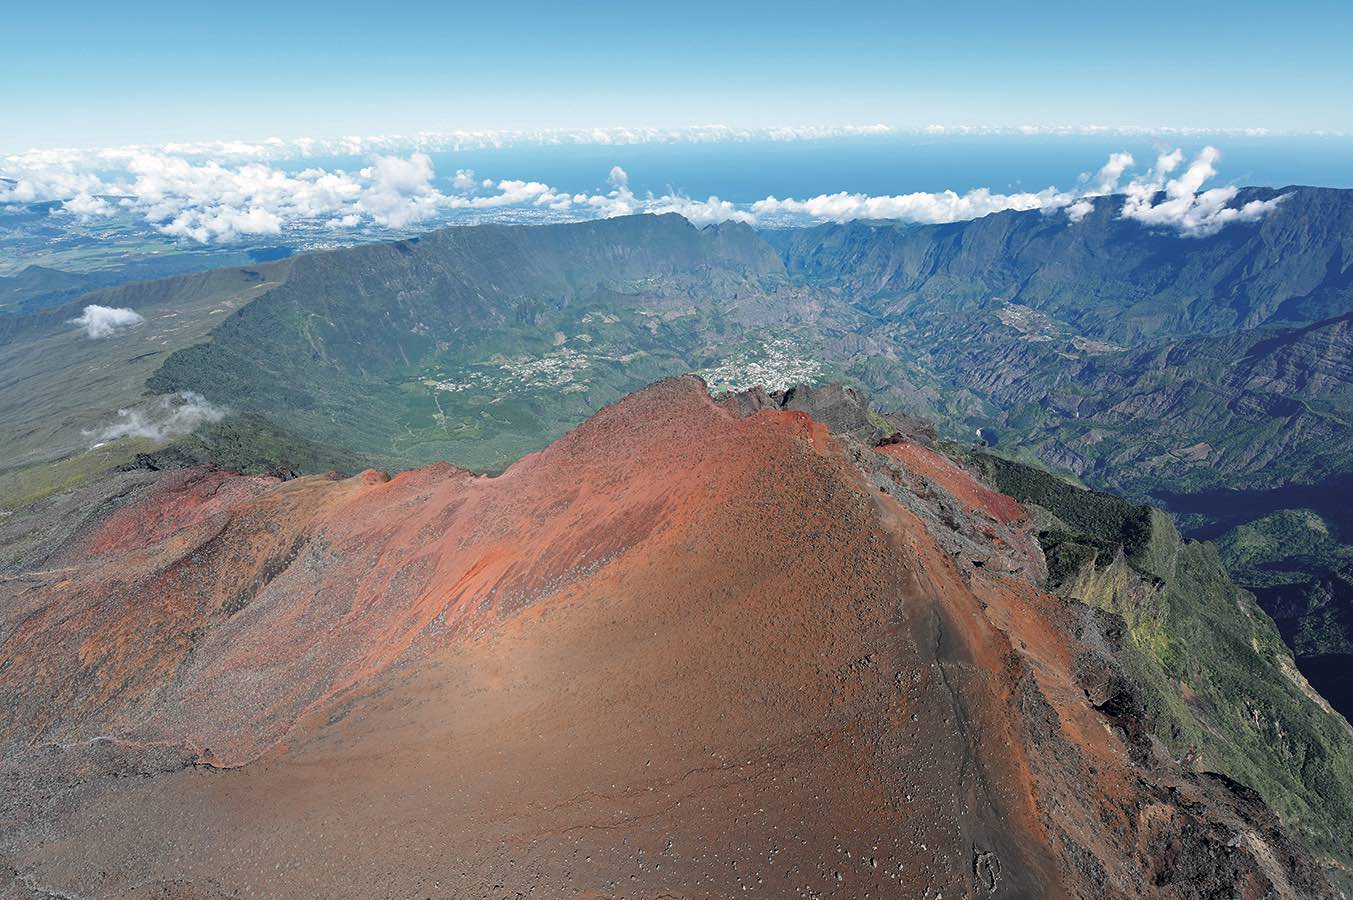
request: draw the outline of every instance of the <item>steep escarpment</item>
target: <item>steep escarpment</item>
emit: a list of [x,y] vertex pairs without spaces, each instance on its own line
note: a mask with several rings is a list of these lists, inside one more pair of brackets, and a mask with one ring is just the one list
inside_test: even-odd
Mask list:
[[[1013,408],[1022,408],[1031,446],[1065,467],[1102,484],[1141,493],[1169,484],[1176,493],[1195,493],[1241,483],[1254,490],[1317,483],[1349,468],[1348,450],[1343,439],[1353,401],[1353,317],[1346,315],[1294,329],[1255,329],[1222,336],[1183,339],[1068,365],[1048,389],[1009,378],[991,384],[992,396]],[[1033,412],[1038,407],[1057,408],[1057,414]]]
[[850,424],[850,395],[710,399],[698,379],[665,381],[602,411],[558,442],[489,479],[443,465],[386,476],[278,478],[190,468],[134,480],[122,505],[69,535],[59,553],[3,582],[0,657],[5,828],[0,849],[15,892],[91,895],[617,895],[1060,896],[1313,896],[1325,891],[1311,862],[1257,797],[1228,779],[1192,774],[1152,744],[1133,705],[1116,701],[1127,683],[1112,618],[1042,590],[1046,569],[1028,511],[934,450],[925,431],[896,430],[879,449],[816,423],[798,404]]
[[1133,687],[1119,699],[1140,708],[1142,726],[1192,769],[1221,772],[1259,792],[1291,828],[1326,858],[1331,872],[1346,886],[1353,843],[1353,729],[1301,675],[1272,620],[1261,610],[1252,595],[1233,584],[1212,545],[1182,538],[1172,521],[1160,511],[1071,485],[1042,470],[980,452],[971,460],[998,488],[1019,499],[1032,514],[1049,567],[1049,588],[1111,615],[1120,636],[1120,659]]
[[495,226],[447,228],[416,239],[299,257],[291,262],[287,283],[222,321],[209,340],[171,355],[146,383],[153,392],[193,391],[234,409],[259,414],[309,440],[380,456],[401,467],[448,459],[477,470],[495,470],[557,437],[607,403],[662,377],[699,368],[716,347],[732,347],[750,329],[772,323],[814,322],[824,317],[823,297],[789,285],[780,258],[748,226],[731,224],[698,229],[677,215],[630,217],[543,227]]
[[865,221],[770,233],[793,273],[840,282],[877,315],[893,317],[929,310],[963,314],[1003,301],[1034,309],[1092,338],[1124,345],[1190,334],[1216,334],[1268,325],[1300,325],[1348,312],[1353,276],[1346,238],[1353,224],[1353,193],[1345,190],[1296,187],[1244,189],[1237,201],[1285,197],[1261,222],[1231,227],[1204,238],[1181,239],[1173,230],[1152,228],[1121,216],[1123,197],[1100,197],[1089,214],[1072,224],[1064,216],[1011,211],[947,225],[921,226]]

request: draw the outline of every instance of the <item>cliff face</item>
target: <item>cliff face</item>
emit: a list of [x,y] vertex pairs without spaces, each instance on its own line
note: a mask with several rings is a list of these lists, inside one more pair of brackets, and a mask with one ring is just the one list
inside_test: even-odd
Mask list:
[[112,895],[611,895],[1066,896],[1314,896],[1326,889],[1257,796],[1224,778],[1187,773],[1147,733],[1123,669],[1121,619],[1043,591],[1047,568],[1028,511],[930,447],[930,435],[898,433],[878,449],[818,424],[799,406],[869,429],[881,423],[851,416],[849,394],[711,399],[697,378],[666,380],[602,411],[563,439],[489,479],[440,465],[398,475],[280,480],[199,469],[162,473],[36,568],[0,582],[0,750],[6,787],[0,843],[15,892]]
[[1274,622],[1259,607],[1255,597],[1232,582],[1214,545],[1182,538],[1173,521],[1161,511],[1071,485],[1046,471],[977,451],[966,458],[998,488],[1020,501],[1033,517],[1049,569],[1048,588],[1111,615],[1119,636],[1117,658],[1124,671],[1126,692],[1115,704],[1138,708],[1144,729],[1167,746],[1171,755],[1193,770],[1221,772],[1259,792],[1290,828],[1321,857],[1331,878],[1347,893],[1350,849],[1353,845],[1353,728],[1301,675]]
[[1184,240],[1169,230],[1153,229],[1121,217],[1122,197],[1099,197],[1091,213],[1070,226],[1064,216],[1010,211],[964,222],[932,226],[862,221],[771,233],[793,274],[836,281],[878,316],[922,315],[932,310],[952,317],[1005,301],[1032,308],[1090,338],[1131,346],[1184,335],[1219,334],[1263,326],[1311,323],[1347,312],[1353,276],[1347,236],[1353,223],[1353,191],[1298,186],[1280,189],[1247,188],[1238,202],[1284,195],[1283,201],[1260,223],[1224,230],[1209,237]]
[[494,470],[550,442],[603,406],[663,376],[694,370],[718,347],[765,326],[853,317],[826,307],[822,295],[790,286],[779,256],[749,226],[733,224],[698,229],[678,215],[647,215],[543,227],[491,226],[448,228],[414,239],[299,257],[290,263],[285,282],[220,322],[209,338],[166,357],[145,385],[156,393],[191,390],[238,411],[257,413],[311,440],[383,457],[402,469],[448,458],[479,471]]

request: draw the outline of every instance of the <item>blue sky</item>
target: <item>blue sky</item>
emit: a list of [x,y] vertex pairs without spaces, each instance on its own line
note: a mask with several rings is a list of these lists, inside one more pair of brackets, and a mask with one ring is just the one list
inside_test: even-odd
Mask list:
[[908,128],[933,124],[1153,126],[1353,131],[1353,70],[1347,41],[1353,32],[1353,3],[960,3],[560,3],[449,4],[135,3],[28,3],[5,14],[0,59],[0,150],[214,139],[401,133],[469,128],[533,128],[716,123],[742,126],[884,124]]

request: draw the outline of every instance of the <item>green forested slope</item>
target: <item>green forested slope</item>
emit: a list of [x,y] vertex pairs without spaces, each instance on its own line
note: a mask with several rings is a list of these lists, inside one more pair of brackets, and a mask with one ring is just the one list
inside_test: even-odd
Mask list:
[[1299,673],[1274,624],[1249,593],[1231,582],[1213,544],[1183,539],[1168,516],[1158,510],[1073,486],[1040,469],[980,452],[968,457],[999,489],[1041,510],[1039,539],[1049,560],[1050,585],[1062,594],[1122,616],[1127,630],[1127,661],[1155,735],[1179,758],[1201,771],[1218,771],[1254,789],[1329,862],[1330,875],[1345,881],[1353,863],[1353,728],[1326,704]]

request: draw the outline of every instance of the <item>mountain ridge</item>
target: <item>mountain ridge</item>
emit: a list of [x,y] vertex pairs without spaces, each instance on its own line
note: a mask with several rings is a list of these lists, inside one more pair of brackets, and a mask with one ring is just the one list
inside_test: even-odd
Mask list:
[[[273,892],[357,894],[443,885],[455,891],[577,889],[726,894],[742,887],[970,892],[992,896],[1241,892],[1321,896],[1320,875],[1255,795],[1221,777],[1191,774],[1139,736],[1145,720],[1121,702],[1113,619],[1042,592],[1044,562],[1027,513],[905,430],[876,449],[785,406],[801,402],[866,427],[849,392],[776,399],[711,398],[697,378],[665,380],[606,409],[543,451],[488,479],[443,465],[397,475],[282,480],[193,468],[162,473],[41,568],[0,584],[23,599],[3,625],[4,762],[9,783],[42,787],[4,801],[19,829],[0,848],[24,883],[93,894],[136,889],[115,859],[135,859],[137,885],[212,892],[268,884]],[[131,827],[101,828],[109,815]]]
[[[1189,535],[1223,537],[1222,523],[1251,535],[1313,509],[1332,538],[1309,554],[1227,558],[1277,619],[1301,663],[1345,712],[1353,698],[1310,666],[1352,647],[1348,559],[1353,523],[1333,507],[1353,462],[1342,435],[1353,418],[1347,235],[1353,191],[1299,190],[1260,223],[1235,223],[1210,238],[1193,239],[1117,218],[1112,197],[1079,222],[1030,211],[941,226],[851,225],[760,235],[740,225],[699,229],[676,216],[626,218],[574,225],[456,228],[421,239],[338,251],[93,295],[117,306],[145,303],[146,324],[95,342],[51,314],[41,337],[0,347],[0,371],[11,388],[0,416],[23,426],[3,434],[7,458],[23,463],[0,475],[0,504],[11,510],[180,438],[121,438],[90,448],[123,408],[147,408],[180,391],[196,392],[228,414],[189,454],[265,472],[292,459],[304,472],[369,465],[396,470],[445,459],[478,471],[498,471],[631,391],[667,375],[696,370],[726,389],[844,380],[867,389],[881,407],[934,419],[945,438],[1000,439],[1000,450],[1072,472],[1091,485],[1169,506]],[[908,299],[877,286],[898,273],[929,273]],[[1238,489],[1264,490],[1251,519],[1237,518]],[[821,235],[853,235],[858,254],[843,254]],[[1294,274],[1283,298],[1261,298],[1263,286]],[[1342,303],[1340,316],[1289,322],[1296,310],[1314,316]],[[1253,318],[1259,327],[1225,331]],[[1105,325],[1083,327],[1103,311]]]

